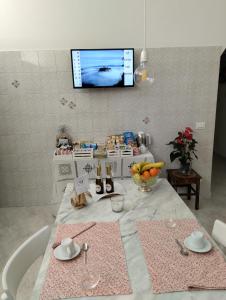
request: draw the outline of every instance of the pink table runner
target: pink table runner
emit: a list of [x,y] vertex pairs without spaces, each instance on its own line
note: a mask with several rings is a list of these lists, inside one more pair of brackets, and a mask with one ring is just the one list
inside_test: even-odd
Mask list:
[[[96,288],[90,291],[86,291],[81,288],[81,273],[84,268],[84,253],[72,260],[68,261],[60,261],[55,258],[52,253],[46,277],[40,297],[41,300],[48,300],[69,298],[87,296],[116,295],[124,295],[132,293],[128,278],[127,269],[123,247],[120,234],[119,224],[114,222],[108,222],[104,223],[98,223],[93,227],[80,235],[74,239],[80,246],[85,242],[89,243],[88,260],[88,268],[100,274],[100,281]],[[66,237],[69,237],[84,229],[89,223],[84,224],[65,224],[57,226],[56,241],[58,241]]]
[[137,223],[137,226],[140,240],[142,245],[148,269],[152,279],[152,287],[154,293],[162,293],[187,290],[191,288],[210,289],[226,289],[226,263],[220,252],[216,249],[212,249],[210,252],[203,254],[196,253],[189,251],[189,256],[181,256],[179,248],[175,241],[175,238],[182,242],[193,230],[200,230],[200,227],[196,220],[187,219],[185,220],[178,220],[176,228],[167,228],[164,221],[142,221]]

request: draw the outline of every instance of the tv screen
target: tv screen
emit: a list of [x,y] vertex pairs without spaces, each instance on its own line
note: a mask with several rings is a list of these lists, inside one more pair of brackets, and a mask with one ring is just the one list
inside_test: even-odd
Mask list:
[[134,81],[133,77],[134,69],[134,48],[127,48],[125,49],[72,49],[71,52],[72,65],[73,83],[74,88],[85,88],[108,87],[130,87],[134,86]]

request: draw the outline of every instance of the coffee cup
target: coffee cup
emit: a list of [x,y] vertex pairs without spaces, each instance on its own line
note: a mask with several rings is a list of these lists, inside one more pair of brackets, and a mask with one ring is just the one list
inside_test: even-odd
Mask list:
[[195,231],[193,232],[192,232],[190,236],[190,240],[193,246],[194,247],[198,249],[200,249],[204,247],[205,246],[205,242],[203,233],[199,231]]
[[62,253],[65,257],[69,257],[69,258],[73,256],[75,252],[75,248],[73,240],[70,238],[66,238],[61,241],[61,247]]

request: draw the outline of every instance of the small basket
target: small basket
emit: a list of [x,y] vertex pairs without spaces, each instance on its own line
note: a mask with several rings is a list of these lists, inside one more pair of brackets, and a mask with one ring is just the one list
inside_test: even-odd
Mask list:
[[132,157],[133,155],[133,149],[132,148],[128,148],[126,149],[120,150],[120,156],[125,157]]
[[71,153],[63,154],[57,154],[56,150],[54,151],[53,160],[55,161],[64,160],[68,160],[66,161],[71,160],[72,160],[72,151]]
[[93,158],[93,148],[82,148],[78,149],[74,149],[73,152],[73,158]]
[[115,150],[107,150],[107,157],[120,157],[120,150],[119,150],[113,149]]

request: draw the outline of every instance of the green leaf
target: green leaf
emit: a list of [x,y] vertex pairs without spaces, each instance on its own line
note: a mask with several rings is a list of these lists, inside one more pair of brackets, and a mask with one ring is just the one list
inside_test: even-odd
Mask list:
[[172,163],[176,158],[177,158],[181,156],[181,152],[177,151],[174,151],[170,153],[170,159]]
[[193,153],[196,159],[198,159],[198,157],[194,151],[191,153]]
[[173,145],[174,143],[174,141],[171,141],[167,144],[165,145]]

